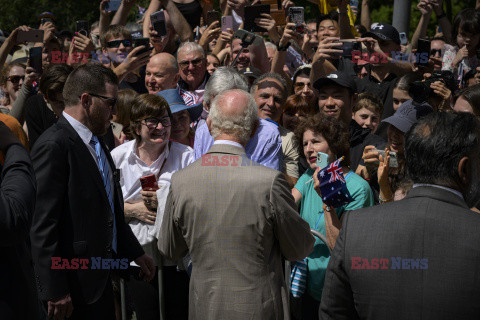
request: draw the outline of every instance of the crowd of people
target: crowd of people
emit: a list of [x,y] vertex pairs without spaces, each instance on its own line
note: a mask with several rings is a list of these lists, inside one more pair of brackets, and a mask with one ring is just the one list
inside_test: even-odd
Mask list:
[[[478,318],[480,248],[475,245],[480,221],[480,0],[474,8],[463,8],[450,22],[442,0],[420,0],[417,6],[421,18],[411,39],[387,22],[371,21],[369,1],[317,0],[321,16],[300,23],[293,13],[300,10],[289,0],[250,21],[252,9],[248,0],[220,0],[221,19],[211,19],[214,3],[204,0],[152,0],[135,21],[127,20],[136,0],[123,0],[117,11],[108,11],[108,0],[99,3],[99,19],[86,30],[60,30],[53,12],[42,12],[37,26],[19,26],[0,40],[0,226],[4,256],[0,265],[0,319],[403,319]],[[338,206],[327,204],[324,184],[343,181],[347,201]],[[42,31],[43,39],[27,42],[17,39],[35,29]],[[32,60],[35,49],[42,51],[40,66]],[[434,11],[437,30],[427,30]],[[158,15],[164,18],[164,32],[158,28]],[[325,166],[333,177],[323,180]]]

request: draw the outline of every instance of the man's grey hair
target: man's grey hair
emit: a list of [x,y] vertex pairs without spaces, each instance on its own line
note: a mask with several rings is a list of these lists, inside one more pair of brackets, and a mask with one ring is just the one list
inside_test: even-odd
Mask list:
[[248,85],[246,79],[241,75],[234,69],[229,67],[219,67],[210,77],[206,84],[203,98],[206,104],[210,105],[211,100],[224,91],[235,89],[243,90],[248,92]]
[[[212,103],[209,115],[211,122],[211,134],[214,139],[223,134],[227,134],[236,137],[242,144],[246,144],[250,139],[252,133],[258,125],[257,106],[254,99],[251,94],[243,90],[234,89],[225,91],[216,96]],[[240,115],[228,115],[222,114],[220,105],[224,103],[228,95],[235,92],[244,95],[247,99],[247,105],[238,106],[244,109]]]
[[265,42],[265,46],[267,49],[270,48],[276,50],[277,50],[277,46],[271,42],[267,41]]
[[205,54],[204,50],[201,45],[198,44],[194,42],[184,42],[182,43],[181,43],[177,51],[177,58],[181,51],[182,52],[186,53],[195,52],[199,52],[201,53],[203,58],[205,58]]
[[286,82],[284,78],[278,74],[276,73],[270,72],[262,75],[254,81],[250,90],[251,95],[255,95],[259,83],[263,82],[266,79],[273,79],[277,80],[282,86],[283,90],[282,98],[284,102],[287,99],[288,91]]

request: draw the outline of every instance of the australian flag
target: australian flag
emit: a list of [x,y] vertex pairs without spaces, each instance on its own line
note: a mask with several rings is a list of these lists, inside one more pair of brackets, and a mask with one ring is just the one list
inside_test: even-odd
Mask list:
[[322,199],[325,204],[331,207],[337,208],[354,201],[350,194],[346,186],[345,180],[343,176],[343,171],[340,164],[343,158],[340,158],[323,169],[319,171],[318,176],[320,183],[320,190],[322,195]]

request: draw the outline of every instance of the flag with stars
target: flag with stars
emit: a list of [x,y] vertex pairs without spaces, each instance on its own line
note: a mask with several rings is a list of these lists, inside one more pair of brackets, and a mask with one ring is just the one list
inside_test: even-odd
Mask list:
[[318,172],[318,178],[320,182],[320,190],[322,195],[322,199],[325,204],[332,207],[337,208],[354,201],[350,194],[346,186],[345,180],[343,176],[343,171],[340,164],[343,158],[340,158],[323,169]]

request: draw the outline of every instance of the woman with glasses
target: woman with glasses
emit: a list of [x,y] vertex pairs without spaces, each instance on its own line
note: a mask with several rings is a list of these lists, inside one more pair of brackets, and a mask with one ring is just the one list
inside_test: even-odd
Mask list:
[[33,68],[29,67],[25,68],[25,66],[19,63],[11,63],[3,69],[0,75],[0,84],[5,96],[5,100],[4,105],[0,106],[0,111],[3,113],[8,114],[14,117],[23,125],[23,116],[25,103],[26,99],[35,93],[35,90],[33,86],[33,82],[39,80],[39,75],[35,73]]
[[[152,257],[158,267],[161,262],[160,254],[157,248],[157,241],[155,235],[159,227],[157,219],[157,206],[164,206],[172,174],[188,165],[194,161],[193,149],[189,147],[176,142],[169,142],[172,123],[172,115],[168,103],[160,96],[148,94],[142,94],[135,98],[130,113],[130,127],[135,140],[124,143],[113,150],[111,154],[116,166],[120,171],[120,183],[123,195],[125,216],[130,226],[146,253]],[[188,319],[188,288],[189,280],[185,271],[177,271],[176,262],[163,260],[164,293],[167,319]],[[131,276],[128,286],[133,299],[137,319],[159,319],[159,314],[158,280],[156,276],[150,283],[146,283],[139,278],[140,268],[133,263],[128,270]],[[154,183],[150,183],[148,188],[142,188],[141,178],[149,175]],[[158,185],[159,191],[154,191]]]

